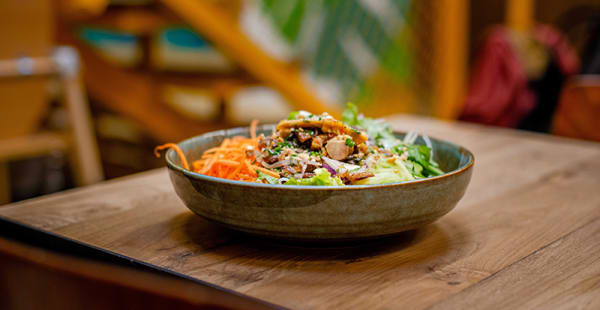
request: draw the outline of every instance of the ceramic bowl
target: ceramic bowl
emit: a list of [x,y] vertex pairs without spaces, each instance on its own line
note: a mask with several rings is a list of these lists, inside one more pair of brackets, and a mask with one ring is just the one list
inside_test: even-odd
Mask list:
[[[447,173],[436,177],[389,184],[345,186],[297,186],[275,185],[226,180],[184,170],[175,152],[170,149],[165,156],[171,181],[177,194],[188,208],[200,216],[235,230],[269,237],[302,240],[352,240],[385,236],[420,227],[433,222],[452,210],[464,194],[471,177],[474,160],[472,153],[465,149],[452,143],[432,138],[434,158]],[[207,133],[184,141],[178,144],[190,162],[201,157],[203,151],[220,144],[225,138],[238,135],[249,136],[249,128],[236,128]],[[259,127],[258,132],[269,136],[273,129],[273,124]],[[399,138],[403,133],[395,133]]]

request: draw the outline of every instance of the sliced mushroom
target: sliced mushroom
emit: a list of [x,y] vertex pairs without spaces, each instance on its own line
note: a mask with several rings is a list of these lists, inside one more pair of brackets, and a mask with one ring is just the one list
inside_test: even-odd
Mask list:
[[341,135],[329,140],[325,146],[327,153],[329,157],[335,160],[341,161],[347,158],[351,154],[353,153],[354,149],[354,143],[350,144],[346,141],[353,141],[351,137],[347,135]]

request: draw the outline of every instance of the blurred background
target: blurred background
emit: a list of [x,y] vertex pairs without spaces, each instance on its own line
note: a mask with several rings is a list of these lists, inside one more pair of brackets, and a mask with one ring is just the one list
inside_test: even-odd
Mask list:
[[364,114],[375,117],[405,113],[541,132],[581,139],[600,141],[600,62],[600,3],[596,0],[441,0],[437,1],[391,0],[0,0],[0,203],[20,200],[164,166],[162,160],[154,158],[152,148],[159,143],[178,141],[204,132],[247,124],[255,118],[264,123],[274,122],[299,109],[338,115],[348,100],[356,103]]

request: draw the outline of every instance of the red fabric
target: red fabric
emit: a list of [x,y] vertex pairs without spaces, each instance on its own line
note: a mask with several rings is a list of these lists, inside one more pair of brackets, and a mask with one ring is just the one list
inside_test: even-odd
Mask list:
[[572,75],[578,73],[580,68],[579,59],[577,53],[564,36],[559,31],[548,25],[538,24],[533,33],[533,37],[544,45],[550,50],[557,62],[562,72],[566,75]]
[[509,42],[505,28],[498,27],[491,30],[476,63],[472,76],[467,99],[461,119],[479,123],[509,127],[515,127],[519,120],[534,108],[535,102],[534,93],[527,86],[527,76],[519,61],[515,52]]
[[[482,50],[478,57],[472,76],[463,112],[460,119],[484,124],[508,127],[516,127],[519,123],[536,106],[536,95],[528,86],[528,77],[515,51],[510,43],[508,31],[503,27],[495,27],[489,33]],[[532,34],[533,38],[539,41],[546,46],[557,60],[564,74],[572,74],[578,71],[578,60],[574,51],[560,33],[548,26],[541,25],[536,27]]]

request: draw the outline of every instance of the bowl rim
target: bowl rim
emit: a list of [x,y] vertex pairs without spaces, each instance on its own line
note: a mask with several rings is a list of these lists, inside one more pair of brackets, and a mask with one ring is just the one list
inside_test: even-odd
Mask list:
[[[468,156],[468,162],[462,166],[438,176],[399,182],[379,184],[357,185],[335,186],[303,185],[296,185],[270,184],[232,180],[210,176],[187,170],[180,166],[172,162],[170,158],[175,151],[170,148],[164,155],[168,168],[179,172],[192,179],[197,179],[217,183],[227,184],[236,186],[271,189],[298,190],[356,190],[374,188],[382,188],[402,186],[432,182],[461,174],[473,167],[475,161],[475,157],[471,151],[464,147],[449,141],[429,136],[430,139],[442,142],[463,150]],[[249,130],[248,126],[244,127],[238,127],[213,131],[209,132],[186,139],[177,143],[178,146],[187,142],[209,136],[227,135],[227,132],[236,131]],[[256,128],[259,130],[271,129],[276,125],[272,124],[265,124]],[[393,131],[394,134],[401,134],[406,133],[401,131]]]

